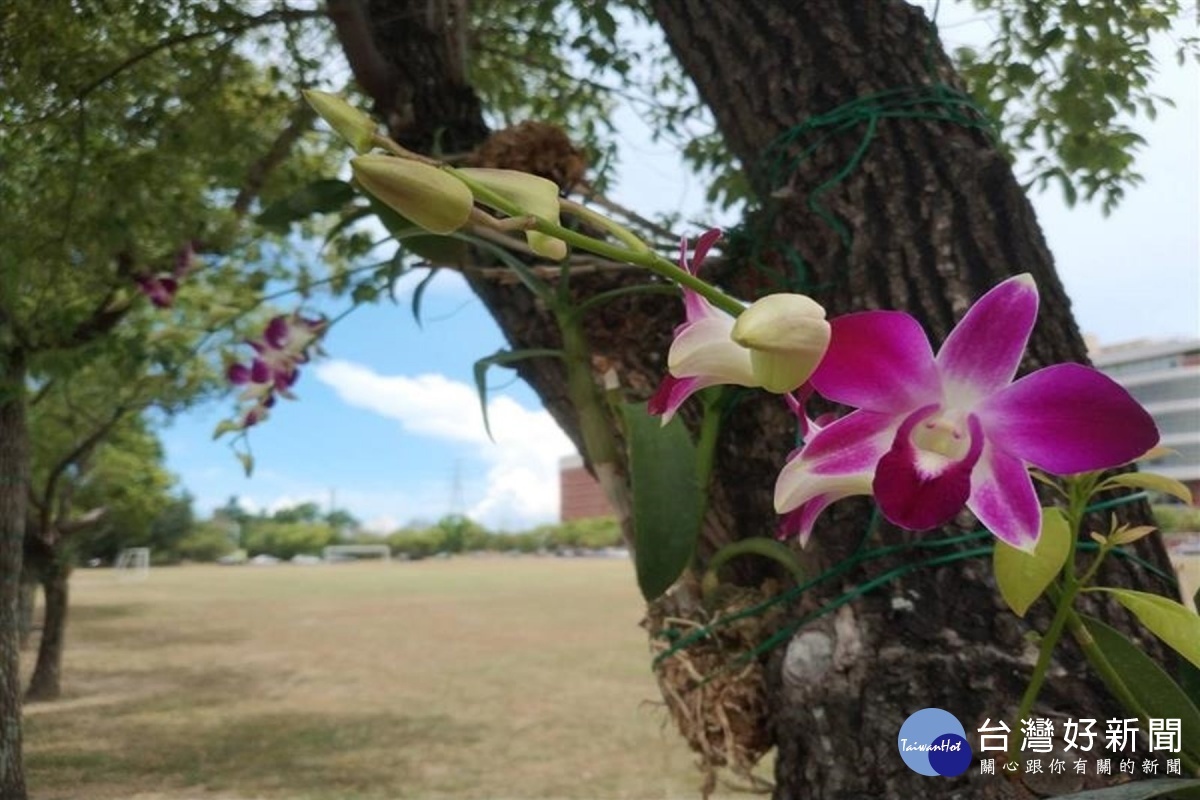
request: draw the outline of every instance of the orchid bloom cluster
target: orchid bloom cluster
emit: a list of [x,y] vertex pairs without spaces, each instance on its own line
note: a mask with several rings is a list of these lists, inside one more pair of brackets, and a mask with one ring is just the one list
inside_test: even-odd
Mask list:
[[[1021,550],[1032,551],[1040,533],[1042,512],[1028,467],[1059,475],[1112,468],[1132,461],[1158,443],[1158,432],[1151,417],[1124,389],[1099,371],[1077,364],[1056,364],[1013,381],[1037,316],[1038,292],[1032,277],[1025,273],[1002,282],[975,303],[935,355],[917,320],[901,311],[866,311],[832,319],[828,349],[815,367],[806,360],[801,371],[811,374],[811,388],[827,399],[856,409],[835,421],[805,422],[807,442],[790,456],[776,481],[775,507],[784,518],[780,533],[807,541],[818,516],[833,502],[854,495],[873,495],[885,519],[906,530],[931,529],[948,523],[966,506],[996,537]],[[666,419],[699,387],[725,383],[751,385],[716,359],[697,366],[684,359],[671,358],[669,374],[650,405]],[[697,298],[688,297],[688,322],[678,330],[671,351],[691,352],[698,325],[718,328],[716,309],[701,309]],[[719,324],[730,330],[736,323],[727,316]]]
[[[825,318],[825,310],[808,296],[797,294],[771,294],[751,305],[736,318],[714,306],[694,291],[684,288],[685,322],[678,327],[668,355],[668,374],[648,404],[649,413],[662,415],[665,425],[688,398],[703,388],[720,384],[759,387],[781,394],[793,392],[807,381],[825,353],[830,341],[830,325]],[[714,228],[698,238],[692,261],[687,259],[687,240],[681,243],[679,267],[695,275],[721,231]]]
[[181,281],[194,266],[196,254],[194,242],[190,242],[175,253],[174,267],[171,273],[145,274],[134,277],[139,290],[157,308],[168,308],[172,306]]
[[226,374],[229,381],[236,386],[245,387],[239,396],[239,402],[250,406],[241,416],[241,428],[248,428],[264,420],[275,403],[277,395],[294,400],[291,388],[299,378],[300,365],[309,362],[311,349],[319,348],[318,341],[328,327],[328,322],[323,319],[312,319],[294,314],[274,316],[266,326],[261,338],[246,342],[256,352],[249,364],[236,362],[229,365]]

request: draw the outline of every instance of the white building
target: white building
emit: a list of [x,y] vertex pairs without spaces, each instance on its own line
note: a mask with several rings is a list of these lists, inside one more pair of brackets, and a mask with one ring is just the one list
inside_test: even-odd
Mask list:
[[1126,388],[1153,417],[1160,431],[1162,446],[1175,450],[1175,454],[1144,464],[1144,468],[1179,480],[1187,484],[1195,496],[1200,496],[1200,339],[1177,339],[1173,340],[1139,340],[1092,349],[1089,354],[1094,365]]

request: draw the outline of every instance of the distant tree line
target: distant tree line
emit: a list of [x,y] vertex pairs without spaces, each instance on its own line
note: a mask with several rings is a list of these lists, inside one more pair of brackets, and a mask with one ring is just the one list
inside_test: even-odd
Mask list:
[[420,559],[445,554],[488,551],[529,553],[603,549],[622,545],[621,530],[614,519],[605,517],[543,525],[523,532],[491,531],[466,516],[451,514],[431,523],[413,522],[385,536],[364,530],[359,520],[345,510],[322,511],[316,503],[306,502],[274,511],[250,513],[234,497],[207,518],[196,518],[192,496],[185,492],[165,499],[161,513],[147,524],[134,528],[107,527],[79,540],[75,558],[82,563],[97,561],[108,565],[124,547],[150,547],[153,563],[210,562],[241,551],[248,557],[267,555],[286,560],[299,555],[319,555],[325,546],[339,544],[388,544],[394,556]]

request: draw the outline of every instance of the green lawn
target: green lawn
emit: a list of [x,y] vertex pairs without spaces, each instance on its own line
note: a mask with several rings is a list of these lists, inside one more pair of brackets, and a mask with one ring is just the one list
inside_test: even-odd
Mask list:
[[645,634],[638,626],[642,606],[628,562],[602,560],[461,558],[449,561],[301,567],[196,567],[155,569],[145,583],[120,583],[109,570],[75,573],[63,701],[27,708],[27,761],[31,791],[37,800],[127,798],[150,800],[281,798],[352,800],[356,798],[633,798],[696,797],[699,778],[686,745],[665,722],[650,669]]

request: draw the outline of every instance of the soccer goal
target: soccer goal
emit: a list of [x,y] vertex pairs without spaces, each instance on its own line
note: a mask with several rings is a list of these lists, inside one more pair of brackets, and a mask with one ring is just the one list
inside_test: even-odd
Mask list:
[[124,548],[119,554],[114,565],[115,572],[119,580],[129,580],[140,581],[148,578],[150,567],[150,548],[144,547]]
[[368,544],[359,544],[355,545],[330,545],[323,548],[322,557],[325,562],[353,561],[371,557],[377,557],[383,561],[391,561],[390,547],[385,544],[372,545]]

